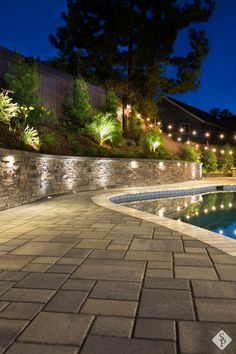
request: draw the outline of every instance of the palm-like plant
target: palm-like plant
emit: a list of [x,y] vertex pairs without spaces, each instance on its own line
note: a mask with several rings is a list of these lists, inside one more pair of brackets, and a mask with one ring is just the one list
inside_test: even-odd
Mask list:
[[9,97],[9,91],[2,91],[4,92],[0,92],[0,121],[10,126],[11,120],[19,115],[19,106],[17,103],[13,103],[11,97]]
[[40,148],[40,139],[38,135],[38,131],[35,129],[27,125],[23,131],[22,134],[22,140],[25,145],[29,145],[33,147],[35,150],[39,150]]
[[119,137],[121,133],[119,123],[117,119],[115,119],[111,113],[100,113],[96,114],[92,122],[86,126],[86,131],[89,136],[97,142],[100,146],[104,144],[104,143],[108,141],[112,143],[113,143],[115,139]]

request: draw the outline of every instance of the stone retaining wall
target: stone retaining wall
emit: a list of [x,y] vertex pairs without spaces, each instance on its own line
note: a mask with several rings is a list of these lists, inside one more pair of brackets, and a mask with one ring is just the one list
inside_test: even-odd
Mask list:
[[195,163],[171,161],[165,161],[138,159],[132,160],[132,159],[80,157],[56,156],[10,150],[0,149],[0,210],[28,203],[49,195],[64,193],[72,191],[131,186],[148,186],[167,183],[172,183],[198,179],[201,179],[201,165]]

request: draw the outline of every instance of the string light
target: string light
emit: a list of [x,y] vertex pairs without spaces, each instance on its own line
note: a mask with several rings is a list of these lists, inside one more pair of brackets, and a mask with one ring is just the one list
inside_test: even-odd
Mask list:
[[220,208],[223,209],[224,207],[223,203],[222,205],[221,203]]
[[168,129],[172,129],[172,125],[168,125]]
[[198,134],[197,133],[195,130],[191,133],[194,135]]
[[206,132],[205,135],[205,137],[210,137],[210,133],[208,132]]
[[150,118],[147,118],[147,122],[151,121],[150,120]]
[[172,137],[172,134],[170,133],[169,132],[168,137]]
[[208,147],[206,146],[203,148],[206,150],[208,150]]
[[216,152],[216,149],[214,148],[211,150],[214,152]]
[[233,153],[233,151],[229,151],[229,154],[232,155]]
[[222,153],[220,154],[224,154],[224,150],[219,151]]
[[181,137],[177,137],[179,138],[176,140],[181,141],[182,140]]
[[158,125],[161,125],[161,122],[157,122]]
[[153,124],[150,124],[150,127],[153,128]]
[[219,230],[219,233],[222,234],[225,232],[223,230]]
[[220,139],[222,139],[226,136],[223,134],[221,134],[219,135]]
[[181,133],[184,132],[184,128],[180,128],[179,130]]
[[213,205],[212,210],[215,211],[216,209],[215,205],[214,207]]

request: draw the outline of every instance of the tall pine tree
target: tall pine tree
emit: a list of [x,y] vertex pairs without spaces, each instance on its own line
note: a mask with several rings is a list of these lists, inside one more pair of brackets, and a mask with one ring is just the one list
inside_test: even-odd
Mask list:
[[[127,94],[128,102],[132,104],[138,101],[142,105],[144,110],[155,102],[158,96],[170,93],[184,92],[188,90],[196,90],[199,85],[199,77],[201,64],[208,52],[208,42],[205,32],[193,27],[198,23],[207,21],[211,15],[214,7],[214,2],[210,0],[194,0],[180,6],[179,1],[169,0],[67,0],[68,13],[61,13],[66,25],[58,28],[56,35],[50,35],[50,41],[58,50],[58,57],[50,60],[52,64],[75,75],[82,75],[85,79],[108,88],[112,88]],[[178,35],[183,29],[187,29],[189,33],[189,39],[190,51],[184,56],[176,56],[174,52],[174,45]],[[168,69],[171,65],[176,69],[176,76],[168,76]]]

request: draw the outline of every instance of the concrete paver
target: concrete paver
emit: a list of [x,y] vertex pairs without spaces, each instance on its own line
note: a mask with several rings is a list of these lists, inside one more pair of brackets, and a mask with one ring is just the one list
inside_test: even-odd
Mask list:
[[220,351],[210,340],[221,328],[234,339],[224,352],[230,354],[236,353],[236,265],[235,258],[207,244],[157,224],[98,206],[91,201],[91,197],[98,192],[82,192],[77,194],[61,196],[6,211],[0,213],[0,283],[0,354],[144,354],[215,354]]

